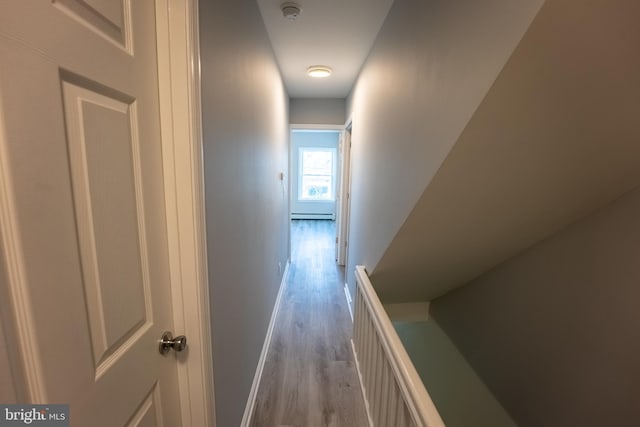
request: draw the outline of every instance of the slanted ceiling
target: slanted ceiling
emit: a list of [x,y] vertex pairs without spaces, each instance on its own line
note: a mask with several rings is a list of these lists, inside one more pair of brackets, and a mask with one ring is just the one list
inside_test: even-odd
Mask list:
[[372,273],[371,278],[382,299],[388,302],[430,300],[460,286],[594,210],[640,185],[640,52],[638,48],[640,5],[637,1],[588,2],[549,0],[544,5],[442,165]]

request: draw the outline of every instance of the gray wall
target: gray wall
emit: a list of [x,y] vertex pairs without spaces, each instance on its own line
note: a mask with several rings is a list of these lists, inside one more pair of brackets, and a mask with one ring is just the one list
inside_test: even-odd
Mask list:
[[439,413],[447,427],[518,427],[435,321],[430,320],[422,322],[394,322],[394,326],[403,344]]
[[633,0],[609,0],[605,2],[585,2],[581,0],[547,0],[538,13],[456,142],[372,272],[371,278],[382,301],[431,300],[467,283],[495,266],[640,185],[640,127],[638,123],[638,100],[640,96],[640,34],[635,16],[640,16],[640,2]]
[[[453,2],[443,1],[395,0],[347,103],[347,114],[353,116],[351,228],[348,271],[353,272],[355,264],[363,264],[372,271],[483,98],[541,5],[543,0],[514,2],[506,0],[475,1],[469,0]],[[349,286],[354,294],[355,278],[349,273]]]
[[431,310],[434,317],[521,427],[562,426],[640,426],[640,309],[640,261],[640,190],[634,190],[611,204],[597,211],[470,283],[469,285],[432,302]]
[[284,268],[288,255],[288,202],[287,187],[278,179],[281,171],[287,176],[288,116],[288,98],[256,3],[252,0],[226,1],[200,0],[200,18],[206,214],[209,277],[211,296],[214,370],[217,426],[236,426],[240,423],[255,372],[281,279],[278,263]]
[[292,98],[290,101],[290,115],[289,122],[292,124],[310,124],[333,125],[344,125],[346,120],[345,110],[346,106],[346,99],[328,98]]

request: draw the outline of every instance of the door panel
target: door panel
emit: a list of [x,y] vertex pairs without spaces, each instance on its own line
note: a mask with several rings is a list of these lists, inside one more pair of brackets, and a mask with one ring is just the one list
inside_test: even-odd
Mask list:
[[144,227],[144,219],[135,201],[142,199],[135,193],[141,193],[140,184],[141,178],[138,139],[131,130],[138,128],[134,102],[124,102],[63,81],[62,86],[72,180],[86,302],[89,319],[89,327],[98,377],[106,369],[105,358],[117,352],[127,351],[122,348],[150,326],[149,274],[143,266],[149,263],[142,256],[146,243],[140,232]]
[[43,1],[3,0],[3,12],[0,16],[0,146],[3,157],[3,185],[8,189],[10,218],[1,219],[12,228],[17,243],[0,252],[12,251],[24,274],[14,275],[8,286],[21,337],[21,356],[27,361],[29,397],[35,403],[70,403],[72,425],[111,426],[180,426],[175,355],[164,357],[157,352],[158,341],[163,331],[172,329],[159,119],[154,3],[150,1],[71,0]]
[[160,398],[157,387],[154,387],[151,393],[147,396],[134,415],[131,420],[127,425],[127,427],[158,427],[164,425],[162,422],[162,413],[159,406]]
[[[3,384],[0,388],[0,401],[4,404],[14,404],[17,400],[17,394],[14,388],[14,374],[10,367],[9,355],[6,346],[0,346],[0,384]],[[8,342],[4,330],[3,320],[0,315],[0,342],[4,343]],[[0,278],[4,279],[3,275],[3,266],[0,261]]]
[[98,34],[102,35],[109,40],[127,50],[131,49],[129,37],[131,33],[130,22],[129,18],[131,11],[131,6],[129,1],[123,0],[54,0],[52,4]]
[[130,2],[125,0],[54,0],[53,5],[91,30],[103,36],[107,39],[127,50],[131,48],[129,36],[131,32],[129,17],[131,12]]

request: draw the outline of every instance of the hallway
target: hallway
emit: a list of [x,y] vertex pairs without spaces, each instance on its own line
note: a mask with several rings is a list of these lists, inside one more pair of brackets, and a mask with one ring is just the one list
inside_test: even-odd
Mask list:
[[341,426],[358,427],[367,425],[366,414],[350,345],[351,322],[343,289],[342,275],[334,260],[335,222],[327,220],[293,220],[291,229],[292,243],[291,266],[267,359],[260,384],[252,425],[256,427],[296,426],[304,427]]

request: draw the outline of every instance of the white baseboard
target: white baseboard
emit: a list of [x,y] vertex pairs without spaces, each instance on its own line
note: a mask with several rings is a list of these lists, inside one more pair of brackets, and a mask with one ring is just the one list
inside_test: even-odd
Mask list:
[[358,360],[357,351],[356,353],[355,345],[352,338],[351,343],[352,352],[356,369],[358,376],[361,391],[364,402],[369,425],[369,427],[374,427],[373,419],[372,418],[368,400],[367,399],[364,385],[363,378]]
[[352,323],[354,320],[354,316],[352,304],[352,298],[347,283],[345,283],[344,286],[345,297],[346,297],[348,309],[351,317]]
[[276,320],[280,307],[282,296],[284,293],[289,272],[290,262],[287,261],[282,279],[269,324],[254,378],[241,423],[240,427],[248,427],[252,420],[255,408],[257,394],[271,341]]

